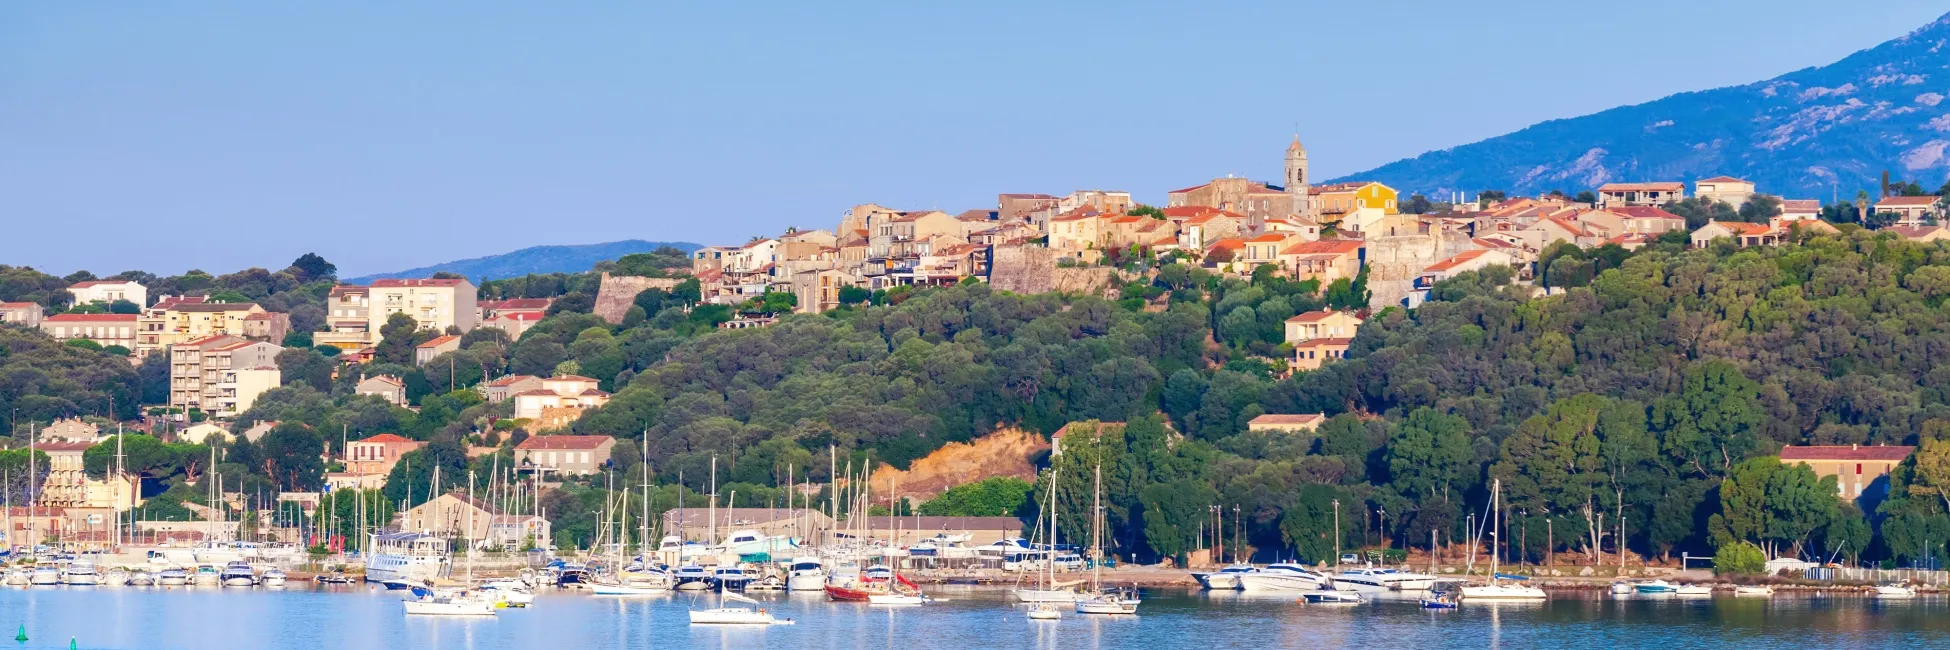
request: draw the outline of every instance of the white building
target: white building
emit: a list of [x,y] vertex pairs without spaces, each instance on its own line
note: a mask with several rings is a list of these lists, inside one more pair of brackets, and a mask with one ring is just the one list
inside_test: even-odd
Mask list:
[[141,307],[147,307],[147,288],[140,284],[132,281],[97,280],[80,282],[70,286],[68,290],[75,298],[75,304],[84,304],[98,302],[107,304],[120,300],[125,300]]

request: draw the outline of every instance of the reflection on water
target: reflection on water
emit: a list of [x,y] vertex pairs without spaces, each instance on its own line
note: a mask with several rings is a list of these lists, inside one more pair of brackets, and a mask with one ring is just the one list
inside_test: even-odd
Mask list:
[[1227,648],[1440,647],[1736,648],[1879,647],[1950,647],[1950,599],[1929,596],[1903,602],[1834,595],[1783,595],[1772,598],[1612,598],[1604,594],[1560,594],[1547,603],[1465,604],[1459,611],[1423,610],[1413,599],[1384,597],[1358,606],[1310,606],[1296,602],[1295,595],[1224,592],[1207,594],[1147,593],[1140,617],[1085,616],[1066,611],[1059,621],[1033,621],[999,589],[936,587],[930,592],[948,601],[910,609],[828,602],[818,593],[754,595],[779,615],[795,619],[796,625],[761,628],[690,626],[687,608],[715,606],[716,599],[685,594],[642,599],[603,598],[577,594],[543,593],[532,610],[511,610],[491,619],[406,618],[393,594],[356,588],[325,590],[298,587],[283,591],[206,589],[0,589],[0,629],[26,624],[31,638],[27,648],[64,648],[71,636],[84,648],[400,648],[429,649],[712,648],[731,650],[778,648],[898,648],[1100,650],[1127,648]]

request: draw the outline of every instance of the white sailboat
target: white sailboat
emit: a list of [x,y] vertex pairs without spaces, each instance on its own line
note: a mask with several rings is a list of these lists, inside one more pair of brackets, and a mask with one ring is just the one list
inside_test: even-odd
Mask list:
[[[689,620],[693,624],[767,625],[792,623],[791,619],[778,619],[766,609],[759,607],[751,607],[761,604],[756,600],[740,594],[720,590],[720,602],[718,608],[700,610],[694,608],[689,611]],[[753,606],[733,607],[728,605],[726,601],[734,601]]]
[[460,590],[437,592],[429,587],[413,587],[411,597],[402,601],[407,615],[466,616],[495,616],[498,612],[496,605],[500,599],[478,591],[466,591]]
[[[1498,553],[1493,552],[1489,579],[1487,585],[1475,586],[1466,586],[1462,588],[1462,595],[1465,600],[1498,601],[1526,601],[1544,600],[1549,597],[1541,588],[1518,583],[1518,579],[1511,578],[1508,585],[1499,581],[1507,578],[1497,573],[1497,563]],[[1492,506],[1494,512],[1493,517],[1500,517],[1500,479],[1493,483]],[[1492,541],[1495,537],[1494,524],[1497,519],[1493,518],[1488,523],[1492,529]]]
[[[1024,590],[1018,590],[1017,597],[1033,603],[1027,616],[1033,620],[1057,620],[1061,618],[1061,610],[1054,605],[1055,602],[1074,602],[1074,594],[1067,590],[1057,591],[1054,579],[1054,542],[1056,534],[1055,502],[1057,470],[1052,464],[1048,487],[1049,497],[1045,517],[1049,522],[1049,546],[1051,554],[1044,563],[1042,579],[1035,590],[1027,590],[1029,598],[1025,598]],[[1062,597],[1063,601],[1055,600],[1056,597]]]
[[1141,601],[1135,590],[1123,589],[1104,590],[1101,580],[1101,570],[1104,554],[1102,550],[1102,526],[1104,513],[1101,504],[1101,466],[1095,470],[1093,500],[1092,544],[1091,555],[1093,572],[1092,581],[1092,593],[1076,601],[1075,608],[1078,613],[1085,614],[1126,615],[1136,614],[1137,608]]

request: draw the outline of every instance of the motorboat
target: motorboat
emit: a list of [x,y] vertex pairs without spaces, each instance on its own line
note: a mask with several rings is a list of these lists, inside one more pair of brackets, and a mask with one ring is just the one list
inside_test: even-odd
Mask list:
[[1223,568],[1216,572],[1193,573],[1192,575],[1202,588],[1209,590],[1237,590],[1241,588],[1238,578],[1240,574],[1251,573],[1257,569],[1253,566],[1245,564],[1234,564]]
[[525,582],[517,580],[494,580],[483,583],[479,588],[482,594],[503,604],[508,607],[525,608],[533,603],[535,595]]
[[1426,591],[1432,588],[1436,580],[1435,576],[1403,572],[1393,569],[1369,567],[1345,570],[1333,577],[1335,590],[1367,592],[1400,591]]
[[1074,608],[1078,614],[1124,615],[1134,615],[1142,601],[1137,591],[1132,589],[1110,589],[1075,600]]
[[1061,609],[1047,603],[1039,603],[1027,612],[1027,617],[1032,620],[1059,620],[1061,617]]
[[1610,588],[1610,592],[1615,595],[1628,595],[1636,592],[1636,590],[1633,584],[1625,582],[1616,582],[1611,584]]
[[1451,594],[1443,593],[1435,593],[1420,600],[1421,607],[1425,609],[1455,609],[1459,608],[1460,601]]
[[789,554],[797,551],[799,547],[794,540],[788,537],[774,537],[765,535],[755,530],[737,530],[730,533],[723,543],[724,553],[742,557],[768,556],[758,561],[769,560],[770,556],[784,553]]
[[743,591],[754,579],[753,575],[736,566],[721,566],[714,569],[707,581],[707,587],[711,589],[730,591]]
[[104,585],[115,587],[128,586],[130,579],[130,574],[128,570],[122,567],[112,567],[102,574],[102,581]]
[[1774,590],[1771,586],[1763,585],[1751,585],[1747,586],[1739,586],[1734,589],[1735,596],[1766,597],[1770,597],[1774,594]]
[[1911,598],[1915,596],[1917,592],[1914,588],[1905,584],[1892,583],[1877,586],[1875,589],[1875,594],[1878,598],[1893,599]]
[[1682,597],[1710,597],[1712,594],[1712,589],[1708,586],[1688,584],[1679,586],[1675,591],[1675,595]]
[[87,560],[76,560],[68,566],[62,573],[62,583],[71,586],[96,586],[101,584],[102,576],[98,572],[94,563]]
[[688,591],[705,590],[711,587],[710,579],[713,577],[710,571],[698,565],[685,565],[677,568],[670,573],[674,587],[678,590]]
[[179,567],[168,567],[156,573],[155,582],[156,586],[186,586],[191,580],[189,572]]
[[30,575],[30,584],[36,586],[54,586],[63,583],[63,572],[58,566],[43,564],[37,564]]
[[30,584],[32,571],[24,568],[16,568],[6,572],[4,579],[5,584],[11,586],[25,586]]
[[555,586],[562,587],[582,584],[590,582],[593,576],[591,571],[587,564],[556,560],[549,565],[550,571],[554,577],[553,582]]
[[786,588],[790,591],[818,591],[823,589],[827,577],[827,573],[822,562],[816,557],[799,557],[793,559],[787,569]]
[[1316,591],[1332,584],[1332,579],[1318,572],[1308,569],[1301,565],[1292,563],[1276,563],[1248,572],[1236,574],[1240,589],[1249,592],[1276,591]]
[[402,601],[406,614],[411,615],[471,616],[492,616],[498,613],[496,605],[499,599],[474,591],[460,591],[438,592],[432,589],[423,587],[416,587],[411,590],[412,596]]
[[147,587],[155,585],[156,579],[154,574],[145,570],[139,570],[130,574],[127,583],[128,586],[137,587]]
[[422,533],[397,532],[393,533],[374,533],[371,537],[371,550],[365,562],[365,577],[368,582],[385,583],[390,582],[423,583],[427,580],[446,576],[451,570],[451,546],[445,538]]
[[786,581],[775,575],[766,575],[763,577],[755,579],[747,583],[744,591],[762,591],[773,592],[786,591]]
[[1353,590],[1333,589],[1301,593],[1302,600],[1308,604],[1337,605],[1350,605],[1364,602],[1361,593]]
[[322,573],[314,576],[314,581],[323,584],[355,584],[359,579],[340,570],[336,570],[329,573]]
[[1462,589],[1462,597],[1466,600],[1499,601],[1514,601],[1545,600],[1549,595],[1541,589],[1531,585],[1492,583],[1487,585],[1467,586]]
[[1662,580],[1652,580],[1635,584],[1634,587],[1639,594],[1653,595],[1672,594],[1677,593],[1678,587],[1672,584]]
[[[765,608],[757,607],[758,601],[735,593],[721,592],[719,608],[689,610],[689,619],[692,624],[737,625],[758,625],[791,624],[791,619],[778,619]],[[733,601],[743,603],[750,606],[732,606],[728,603]]]
[[222,583],[221,572],[217,567],[207,564],[200,564],[196,568],[192,578],[192,584],[196,586],[217,586]]
[[228,587],[248,587],[255,586],[256,582],[255,572],[247,562],[241,561],[234,561],[227,564],[220,574],[221,585]]
[[259,578],[259,582],[262,586],[269,587],[282,587],[286,585],[288,581],[287,575],[279,569],[273,567],[265,570]]

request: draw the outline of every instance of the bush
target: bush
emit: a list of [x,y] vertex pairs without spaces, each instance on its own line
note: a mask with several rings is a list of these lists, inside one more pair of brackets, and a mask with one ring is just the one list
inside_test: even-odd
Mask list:
[[1717,575],[1753,575],[1765,572],[1766,556],[1759,547],[1749,542],[1741,542],[1736,544],[1720,547],[1714,561],[1714,569]]

